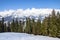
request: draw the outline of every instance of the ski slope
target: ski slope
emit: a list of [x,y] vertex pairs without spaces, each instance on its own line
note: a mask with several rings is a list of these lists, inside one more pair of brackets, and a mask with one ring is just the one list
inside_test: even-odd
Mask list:
[[6,32],[4,33],[0,33],[0,40],[60,40],[59,38],[54,38],[46,36],[36,35],[23,33],[18,33],[10,32]]

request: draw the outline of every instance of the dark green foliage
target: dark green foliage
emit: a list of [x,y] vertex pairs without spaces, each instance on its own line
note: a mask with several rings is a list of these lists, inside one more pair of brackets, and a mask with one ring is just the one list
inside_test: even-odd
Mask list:
[[2,22],[0,20],[0,32],[2,32]]
[[36,23],[35,25],[37,26],[35,26],[36,34],[39,34],[40,36],[41,32],[41,23],[40,16]]
[[15,32],[15,23],[14,18],[11,24],[11,32]]
[[27,33],[31,33],[32,31],[31,32],[32,28],[31,26],[31,22],[30,18],[27,18],[26,21],[26,25],[25,32]]
[[60,15],[58,11],[57,14],[57,21],[56,19],[57,23],[57,37],[59,37],[60,39]]
[[21,20],[19,23],[18,32],[23,32],[23,25]]
[[53,9],[52,14],[50,18],[50,23],[49,32],[49,36],[51,36],[56,37],[57,33],[57,16],[54,14],[56,14],[54,10]]
[[8,21],[7,32],[11,32],[10,22],[9,23]]
[[4,32],[4,18],[2,18],[2,32]]
[[48,27],[49,29],[49,23],[47,22],[49,22],[47,17],[46,16],[42,23],[41,32],[42,30],[42,35],[48,35],[49,34],[48,30],[49,32]]
[[19,24],[18,23],[18,19],[16,17],[15,25],[14,30],[15,28],[15,32],[18,32]]
[[36,34],[36,24],[33,18],[31,22],[32,22],[32,33],[35,34]]
[[6,23],[4,23],[4,32],[5,32],[9,31],[7,29]]

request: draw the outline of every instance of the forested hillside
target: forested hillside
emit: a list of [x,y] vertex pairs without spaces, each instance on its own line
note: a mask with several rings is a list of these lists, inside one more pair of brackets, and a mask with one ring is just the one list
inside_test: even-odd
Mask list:
[[38,35],[41,35],[55,37],[59,37],[60,39],[60,13],[58,11],[56,14],[55,10],[52,10],[51,14],[47,17],[43,18],[45,19],[41,21],[41,19],[39,15],[37,22],[33,17],[32,19],[28,17],[26,18],[26,22],[24,21],[18,20],[20,21],[18,21],[17,17],[15,21],[13,17],[13,19],[12,22],[7,21],[9,22],[7,23],[4,22],[4,18],[3,17],[1,21],[0,19],[0,33],[3,32],[15,32],[26,33]]

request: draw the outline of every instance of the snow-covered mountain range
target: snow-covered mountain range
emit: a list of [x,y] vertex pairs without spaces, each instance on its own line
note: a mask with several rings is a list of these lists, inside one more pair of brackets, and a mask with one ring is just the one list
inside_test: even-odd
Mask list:
[[[8,10],[0,11],[0,18],[3,17],[5,18],[5,21],[12,20],[14,18],[22,18],[31,17],[36,18],[40,16],[38,15],[40,15],[42,19],[46,16],[48,16],[50,13],[51,15],[51,13],[53,9],[50,8],[42,8],[38,9],[34,8],[29,9],[30,8],[26,9],[22,9],[12,10],[13,9]],[[60,13],[60,9],[54,9],[57,13],[58,10]]]

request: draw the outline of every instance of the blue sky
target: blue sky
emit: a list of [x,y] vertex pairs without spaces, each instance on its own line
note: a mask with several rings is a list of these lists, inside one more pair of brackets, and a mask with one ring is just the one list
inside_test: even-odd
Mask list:
[[22,9],[33,8],[51,8],[56,9],[60,9],[60,0],[0,0],[0,11],[5,10],[14,9],[14,10],[18,9]]

